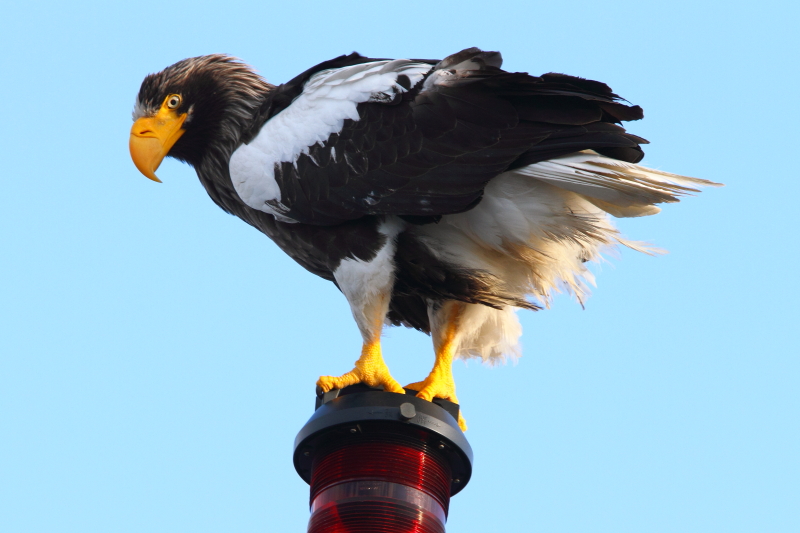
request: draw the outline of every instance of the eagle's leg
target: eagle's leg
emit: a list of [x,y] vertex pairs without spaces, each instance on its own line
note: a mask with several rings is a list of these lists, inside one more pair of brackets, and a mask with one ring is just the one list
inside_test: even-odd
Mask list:
[[[456,396],[452,365],[458,345],[459,324],[467,304],[454,301],[447,301],[437,310],[430,313],[435,355],[435,362],[432,370],[425,380],[407,385],[406,388],[418,391],[417,397],[430,401],[434,398],[442,398],[457,404],[458,400]],[[462,431],[466,431],[467,426],[460,410],[458,423]]]
[[392,261],[395,244],[394,238],[401,226],[385,223],[380,226],[378,231],[386,237],[383,245],[372,260],[368,261],[345,259],[333,273],[335,280],[349,302],[354,318],[362,335],[363,341],[361,355],[355,363],[354,369],[338,377],[323,376],[316,382],[325,393],[334,388],[339,389],[362,382],[371,387],[382,388],[386,391],[404,394],[403,388],[391,375],[383,359],[381,351],[380,338],[386,316],[388,312],[394,281],[394,267]]

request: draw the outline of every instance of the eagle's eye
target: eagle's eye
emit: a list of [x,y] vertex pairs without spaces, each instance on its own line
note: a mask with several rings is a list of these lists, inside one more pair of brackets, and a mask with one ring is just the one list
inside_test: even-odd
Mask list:
[[174,94],[173,95],[169,95],[165,101],[166,106],[170,109],[175,109],[181,104],[181,99],[180,95]]

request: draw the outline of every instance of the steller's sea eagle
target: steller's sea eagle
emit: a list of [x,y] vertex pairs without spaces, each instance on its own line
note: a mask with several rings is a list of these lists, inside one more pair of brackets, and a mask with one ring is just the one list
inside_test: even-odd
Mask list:
[[384,324],[409,326],[432,335],[435,354],[434,368],[424,380],[407,386],[428,401],[437,396],[457,403],[451,367],[454,357],[478,357],[489,362],[516,355],[521,329],[514,310],[546,306],[553,292],[562,288],[583,300],[591,274],[584,264],[617,243],[647,253],[644,245],[623,239],[608,217],[635,217],[658,213],[656,204],[678,201],[678,196],[715,183],[640,167],[643,139],[626,132],[619,123],[643,118],[641,107],[627,105],[603,83],[561,74],[532,75],[501,70],[501,54],[469,48],[441,60],[367,58],[355,53],[320,63],[285,84],[272,86],[241,61],[223,54],[186,59],[144,79],[134,107],[129,149],[135,165],[146,177],[159,182],[154,172],[166,155],[192,165],[214,203],[269,236],[285,252],[307,270],[335,283],[347,299],[364,342],[354,369],[338,377],[321,376],[317,384],[325,391],[360,383],[398,393],[404,392],[381,358],[380,338]]

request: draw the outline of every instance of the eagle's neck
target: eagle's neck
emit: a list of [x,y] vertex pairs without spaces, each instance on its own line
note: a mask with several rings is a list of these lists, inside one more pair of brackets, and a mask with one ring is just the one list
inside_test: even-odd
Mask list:
[[273,86],[254,74],[245,80],[240,76],[218,89],[213,91],[196,104],[193,114],[187,120],[186,142],[176,156],[194,167],[201,182],[213,200],[227,212],[235,212],[240,202],[231,182],[229,170],[229,163],[232,153],[246,140],[242,137],[252,126],[254,118],[262,104],[268,97]]

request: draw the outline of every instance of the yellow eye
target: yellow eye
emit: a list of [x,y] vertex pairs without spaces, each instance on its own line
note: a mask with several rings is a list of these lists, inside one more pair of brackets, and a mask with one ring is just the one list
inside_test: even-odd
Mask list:
[[165,101],[166,106],[170,109],[175,109],[181,104],[181,99],[180,95],[172,94],[174,95],[169,95]]

